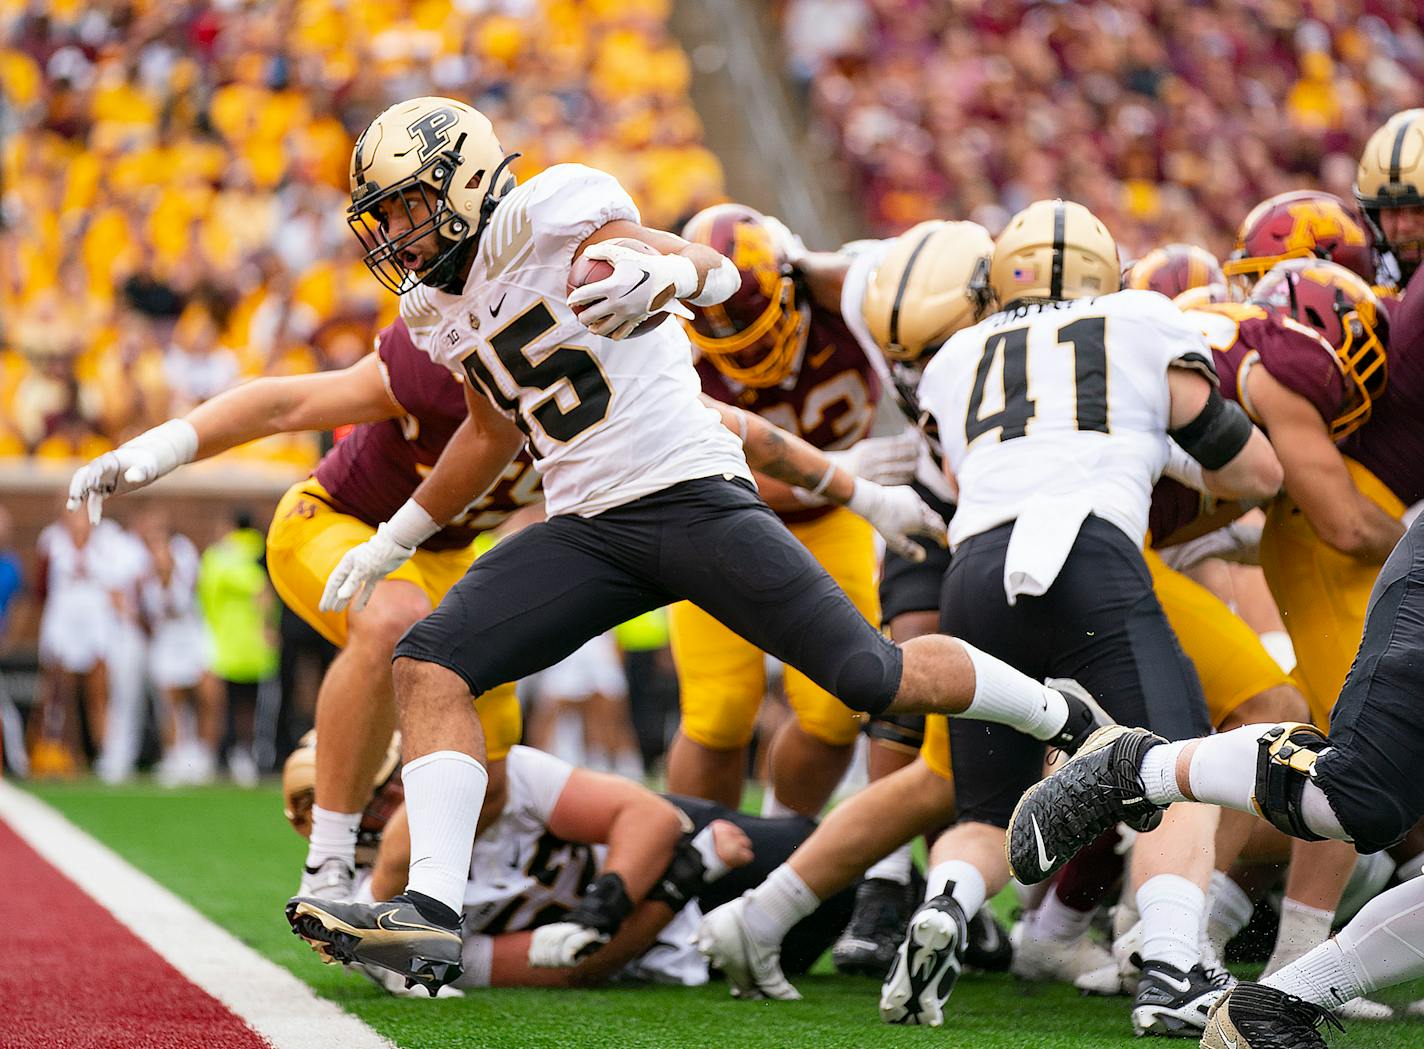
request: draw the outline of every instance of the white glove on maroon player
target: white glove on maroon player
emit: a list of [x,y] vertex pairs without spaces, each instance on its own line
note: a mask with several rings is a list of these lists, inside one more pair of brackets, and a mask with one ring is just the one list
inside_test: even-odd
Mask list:
[[681,255],[647,254],[612,241],[604,241],[587,248],[582,257],[606,262],[613,266],[613,273],[603,279],[577,288],[569,294],[567,301],[571,308],[577,308],[580,321],[593,333],[613,339],[622,339],[657,312],[671,312],[690,319],[692,313],[677,300],[692,295],[698,287],[698,273],[693,263]]
[[173,419],[149,430],[78,469],[71,479],[66,507],[72,512],[87,501],[89,518],[93,525],[101,520],[103,499],[138,489],[192,460],[197,450],[198,436],[192,425],[183,419]]
[[858,477],[851,497],[846,507],[869,522],[884,539],[888,549],[905,559],[919,563],[926,557],[924,549],[911,540],[911,536],[925,536],[944,546],[947,541],[947,525],[939,515],[925,503],[913,489],[907,486],[885,487]]
[[381,524],[372,538],[348,551],[329,576],[319,604],[321,612],[339,612],[351,604],[353,612],[364,609],[378,583],[409,560],[421,543],[439,530],[439,525],[412,497],[388,521]]

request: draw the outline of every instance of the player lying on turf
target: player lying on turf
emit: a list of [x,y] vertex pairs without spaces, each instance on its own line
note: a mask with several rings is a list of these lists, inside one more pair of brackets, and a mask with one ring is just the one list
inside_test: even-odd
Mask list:
[[[520,453],[490,487],[410,555],[408,560],[343,612],[319,607],[327,578],[350,551],[377,534],[377,527],[407,499],[421,500],[442,481],[441,452],[453,441],[463,441],[468,425],[463,383],[415,347],[400,319],[377,336],[375,352],[344,371],[260,379],[217,395],[180,419],[169,421],[79,469],[71,482],[70,505],[86,501],[97,516],[104,498],[143,487],[184,464],[272,434],[358,424],[318,465],[312,476],[292,486],[279,504],[267,539],[267,567],[282,600],[342,651],[324,676],[317,702],[318,755],[311,840],[299,891],[331,899],[349,898],[360,816],[395,723],[390,665],[394,645],[410,626],[428,614],[475,560],[474,539],[541,498],[540,479],[527,453]],[[740,435],[749,462],[762,472],[793,486],[819,490],[820,498],[865,517],[883,536],[889,548],[923,556],[910,533],[943,543],[944,526],[909,488],[887,489],[840,469],[815,448],[741,408],[716,405],[724,424]],[[484,732],[491,779],[500,776],[499,762],[521,735],[520,711],[512,684],[505,683],[482,694],[475,705]]]
[[335,609],[400,566],[420,542],[494,480],[526,441],[544,478],[548,520],[525,529],[484,556],[397,645],[393,667],[412,843],[408,890],[380,908],[297,897],[287,903],[293,929],[322,949],[415,977],[431,990],[458,978],[462,966],[460,918],[478,809],[488,785],[483,734],[469,701],[496,685],[542,669],[615,624],[676,599],[691,600],[760,649],[795,667],[852,709],[866,714],[937,712],[1008,724],[1071,751],[1104,717],[1090,700],[1046,686],[954,637],[930,635],[897,645],[882,636],[758,496],[744,454],[712,409],[702,404],[687,336],[662,320],[676,304],[717,305],[741,283],[736,266],[713,250],[644,226],[627,192],[610,175],[579,165],[555,165],[516,187],[489,119],[455,99],[423,98],[396,104],[376,118],[352,151],[350,223],[367,248],[366,263],[401,299],[401,311],[419,347],[465,380],[474,441],[446,449],[455,473],[427,505],[410,500],[334,573],[327,592]]
[[[507,757],[505,778],[488,793],[481,815],[464,905],[464,975],[456,986],[588,986],[616,978],[689,985],[706,983],[707,967],[690,941],[702,912],[738,895],[793,853],[816,827],[814,821],[798,816],[765,819],[742,814],[699,799],[660,796],[629,779],[577,768],[540,750],[516,746]],[[409,858],[409,836],[394,751],[389,768],[361,828],[374,862],[357,898],[383,900],[401,891]],[[854,889],[830,897],[791,932],[784,950],[791,972],[804,972],[828,947],[847,921]],[[311,749],[308,742],[290,757],[283,774],[287,817],[300,834],[310,830]],[[607,907],[615,883],[641,901],[626,915]],[[365,973],[396,994],[404,991],[403,981],[387,970],[362,967]]]

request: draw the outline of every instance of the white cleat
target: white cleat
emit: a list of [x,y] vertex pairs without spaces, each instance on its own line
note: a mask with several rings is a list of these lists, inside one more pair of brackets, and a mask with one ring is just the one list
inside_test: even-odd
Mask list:
[[721,970],[731,984],[733,997],[749,999],[801,1000],[801,995],[782,973],[779,959],[780,945],[766,945],[755,939],[745,921],[746,897],[741,897],[713,910],[703,918],[696,937],[696,944],[711,966]]
[[1070,983],[1090,994],[1118,994],[1120,983],[1116,967],[1109,951],[1086,935],[1067,942],[1034,936],[1024,922],[1018,922],[1011,931],[1010,938],[1014,951],[1010,972],[1021,979],[1037,982],[1053,982]]
[[314,868],[304,867],[297,895],[335,902],[345,902],[354,899],[354,870],[345,861],[337,857],[330,857]]
[[960,905],[950,896],[942,895],[925,902],[911,917],[905,939],[883,984],[879,1005],[881,1020],[893,1024],[939,1026],[943,1024],[944,1010],[962,968],[967,935],[966,918]]
[[1386,1004],[1365,998],[1356,998],[1332,1010],[1342,1019],[1352,1021],[1379,1022],[1393,1020],[1396,1015],[1395,1009]]
[[[346,968],[359,973],[393,996],[400,998],[428,1000],[431,996],[421,985],[407,986],[407,981],[405,977],[390,970],[353,961]],[[464,991],[452,985],[444,985],[438,988],[433,998],[462,998],[466,996]]]

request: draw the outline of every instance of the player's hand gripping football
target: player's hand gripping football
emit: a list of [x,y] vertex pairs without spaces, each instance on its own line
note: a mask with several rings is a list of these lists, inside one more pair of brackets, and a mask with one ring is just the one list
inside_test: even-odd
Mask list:
[[577,313],[581,322],[593,333],[615,340],[624,338],[657,313],[666,312],[689,318],[692,313],[678,301],[679,297],[690,294],[697,288],[697,270],[691,261],[678,255],[666,255],[621,243],[616,239],[594,244],[582,253],[581,258],[605,262],[612,266],[612,273],[602,279],[578,287],[569,293],[567,302]]
[[149,430],[78,469],[71,479],[66,506],[71,512],[86,504],[91,524],[98,524],[102,516],[102,504],[106,498],[138,489],[192,460],[198,446],[198,434],[187,420],[175,419]]
[[856,478],[854,493],[846,505],[848,509],[867,520],[885,540],[887,548],[899,556],[916,563],[923,561],[927,552],[910,537],[924,536],[942,545],[947,544],[947,526],[941,517],[909,486],[882,486],[861,478]]

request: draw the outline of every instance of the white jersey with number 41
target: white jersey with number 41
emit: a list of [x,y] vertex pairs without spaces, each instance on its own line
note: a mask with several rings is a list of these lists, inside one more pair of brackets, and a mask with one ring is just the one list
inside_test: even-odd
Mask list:
[[504,196],[484,231],[463,293],[455,296],[420,285],[401,296],[400,311],[417,346],[466,381],[523,430],[543,480],[548,513],[592,515],[684,481],[721,474],[751,478],[738,438],[721,425],[718,412],[702,403],[688,339],[677,321],[666,321],[645,335],[617,342],[592,334],[565,303],[573,253],[594,231],[615,220],[640,221],[633,202],[614,177],[578,164],[552,166]]
[[1099,297],[1014,306],[954,335],[929,363],[919,387],[920,404],[932,414],[945,455],[959,486],[959,500],[950,535],[953,545],[1035,510],[1058,512],[1075,535],[1083,511],[1118,525],[1136,544],[1146,534],[1150,492],[1166,463],[1170,399],[1166,374],[1172,366],[1195,368],[1212,375],[1210,350],[1201,333],[1166,297],[1150,291],[1127,290]]

